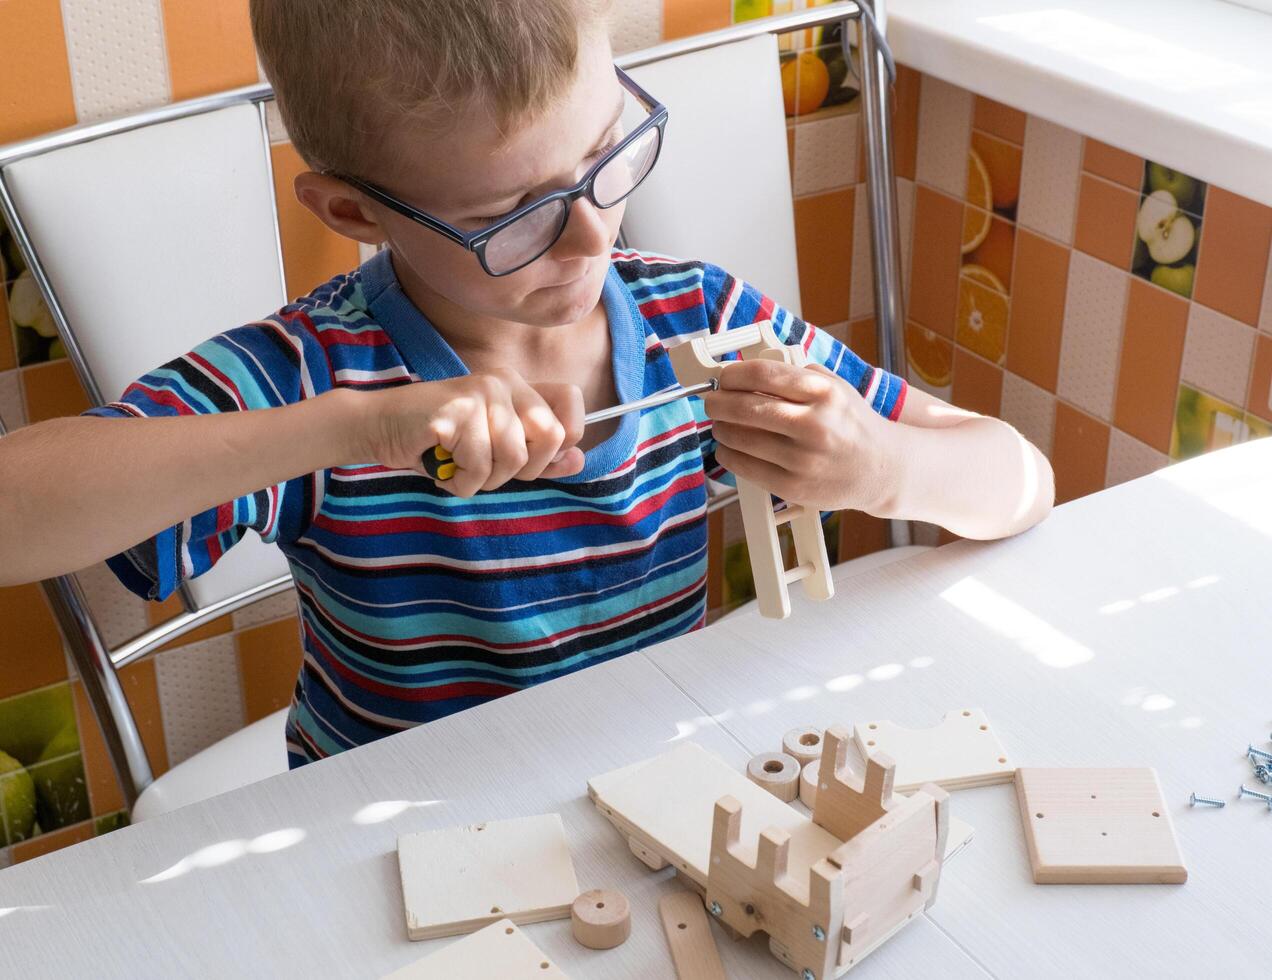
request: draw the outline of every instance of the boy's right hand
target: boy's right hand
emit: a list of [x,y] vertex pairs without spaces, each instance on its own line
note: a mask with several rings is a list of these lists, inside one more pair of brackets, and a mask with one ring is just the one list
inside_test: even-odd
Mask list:
[[531,384],[513,370],[497,370],[489,373],[463,376],[442,381],[415,383],[365,394],[362,448],[363,462],[373,461],[389,467],[425,473],[421,455],[439,445],[451,451],[458,471],[441,485],[456,496],[468,498],[481,490],[492,490],[513,479],[553,478],[577,474],[584,464],[583,452],[575,445],[582,436],[584,413],[582,393],[576,385],[551,383]]

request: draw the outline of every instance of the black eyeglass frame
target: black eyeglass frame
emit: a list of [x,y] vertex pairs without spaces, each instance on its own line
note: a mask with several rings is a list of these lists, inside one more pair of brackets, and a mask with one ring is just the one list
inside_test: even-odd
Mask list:
[[[374,184],[352,175],[330,170],[323,173],[347,182],[383,205],[437,233],[477,255],[484,271],[492,277],[501,277],[518,271],[540,258],[556,244],[568,223],[570,207],[577,198],[586,196],[593,205],[602,210],[615,206],[627,198],[647,177],[656,164],[664,142],[668,110],[617,65],[613,67],[621,85],[643,105],[649,115],[589,169],[582,179],[572,187],[549,193],[515,210],[495,223],[468,233],[410,205]],[[502,272],[493,272],[486,260],[486,245],[494,236],[532,211],[562,199],[565,207],[560,225],[554,237],[538,253],[515,267]],[[620,198],[607,204],[600,203],[595,197],[594,186],[597,175],[611,161],[653,128],[658,129],[658,141],[654,157],[644,175]]]

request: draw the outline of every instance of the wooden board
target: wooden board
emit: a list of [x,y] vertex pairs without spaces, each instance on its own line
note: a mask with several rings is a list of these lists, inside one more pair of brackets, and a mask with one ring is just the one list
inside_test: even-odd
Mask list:
[[1016,787],[1035,883],[1181,883],[1187,880],[1187,873],[1155,770],[1148,768],[1102,769],[1052,768],[1024,768],[1017,770]]
[[678,891],[663,896],[659,902],[659,914],[671,953],[678,980],[725,980],[725,974],[701,897],[690,891]]
[[868,756],[880,752],[890,756],[896,764],[893,789],[903,793],[912,792],[928,781],[949,790],[981,786],[1012,781],[1015,768],[984,712],[979,709],[969,708],[949,711],[938,726],[926,729],[908,729],[888,721],[871,721],[853,725],[853,737],[861,752]]
[[567,975],[558,967],[509,919],[502,919],[470,935],[448,945],[439,951],[385,976],[382,980],[567,980]]
[[838,847],[841,842],[792,807],[750,781],[746,776],[694,742],[685,742],[665,754],[594,777],[588,783],[589,794],[600,810],[622,831],[647,849],[663,856],[699,886],[705,886],[711,847],[711,834],[716,801],[729,794],[743,805],[741,834],[748,840],[757,838],[761,831],[775,826],[791,835],[789,865],[792,876],[806,885],[809,868]]
[[397,841],[408,937],[413,941],[465,933],[505,917],[522,924],[567,917],[579,890],[560,815],[547,814],[403,835]]

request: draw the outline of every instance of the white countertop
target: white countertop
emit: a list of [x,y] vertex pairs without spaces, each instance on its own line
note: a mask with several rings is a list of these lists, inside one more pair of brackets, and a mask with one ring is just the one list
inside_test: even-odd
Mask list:
[[[572,977],[653,979],[673,976],[656,909],[658,895],[678,887],[668,873],[650,873],[585,796],[587,778],[693,738],[741,769],[753,753],[774,750],[789,727],[882,718],[921,728],[954,707],[983,707],[1018,766],[1155,766],[1191,877],[1185,885],[1033,885],[1016,801],[1010,784],[952,792],[952,812],[975,827],[975,838],[943,868],[938,902],[852,971],[853,978],[1237,975],[1266,960],[1264,931],[1272,911],[1265,870],[1272,816],[1256,801],[1232,801],[1224,810],[1189,809],[1189,791],[1233,799],[1238,782],[1253,780],[1242,750],[1272,732],[1267,650],[1272,624],[1267,581],[1272,545],[1272,451],[1271,439],[1223,450],[1065,505],[1028,533],[999,543],[959,542],[841,582],[832,601],[810,604],[795,589],[791,619],[771,622],[745,612],[692,634],[0,872],[0,977],[325,976],[377,978],[450,941],[410,943],[405,936],[395,848],[398,833],[543,812],[562,813],[581,888],[617,887],[633,905],[633,936],[616,950],[596,954],[575,944],[564,921],[525,926],[526,933]],[[761,938],[735,944],[716,934],[730,977],[790,979]]]
[[1272,14],[1221,0],[890,0],[888,35],[896,58],[904,64],[1272,206]]

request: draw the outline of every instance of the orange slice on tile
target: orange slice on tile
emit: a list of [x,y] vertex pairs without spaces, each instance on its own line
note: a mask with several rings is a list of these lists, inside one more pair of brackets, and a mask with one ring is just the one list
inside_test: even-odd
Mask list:
[[968,205],[965,209],[961,250],[964,255],[971,252],[981,244],[989,233],[991,225],[991,211],[993,204],[992,188],[988,171],[984,163],[975,150],[969,150],[967,185],[966,196]]
[[933,331],[914,322],[909,322],[906,329],[906,350],[909,367],[927,384],[935,388],[942,388],[952,383],[953,350],[950,342]]
[[990,270],[978,265],[970,264],[962,267],[960,272],[958,306],[956,324],[956,340],[963,347],[996,364],[1001,363],[1004,356],[1008,318],[1008,300],[1002,282]]

